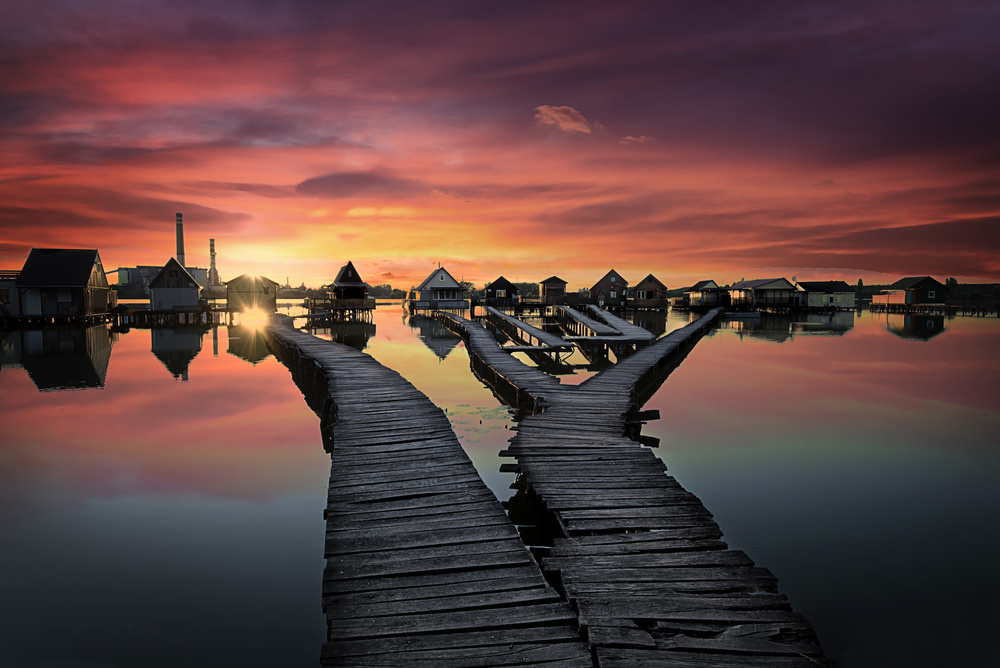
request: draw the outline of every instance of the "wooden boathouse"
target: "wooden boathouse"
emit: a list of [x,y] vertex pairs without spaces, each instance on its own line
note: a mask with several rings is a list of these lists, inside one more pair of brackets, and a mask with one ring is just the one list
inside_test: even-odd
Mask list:
[[418,286],[411,290],[405,306],[411,313],[419,311],[430,311],[438,309],[447,310],[468,310],[470,306],[469,301],[465,299],[466,288],[444,268],[439,266]]
[[371,285],[363,280],[351,260],[340,268],[334,281],[329,286],[326,297],[321,299],[305,299],[305,305],[311,316],[323,320],[369,321],[376,305],[376,300],[368,296]]
[[8,315],[30,323],[75,322],[91,323],[104,321],[116,304],[116,293],[108,283],[99,253],[96,249],[67,249],[33,248],[14,282],[19,308],[19,313]]

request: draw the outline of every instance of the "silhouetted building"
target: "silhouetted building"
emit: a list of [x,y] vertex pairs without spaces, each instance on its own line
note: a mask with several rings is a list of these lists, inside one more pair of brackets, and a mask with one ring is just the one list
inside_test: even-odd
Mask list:
[[540,299],[542,304],[549,305],[561,305],[566,303],[566,292],[567,282],[556,276],[552,276],[540,282]]
[[257,309],[272,312],[276,311],[276,295],[278,286],[277,282],[262,276],[244,274],[227,282],[227,303],[230,311],[244,311],[252,309]]
[[633,297],[630,304],[631,308],[641,309],[645,308],[654,309],[660,309],[665,308],[669,305],[667,297],[667,287],[652,274],[649,274],[636,285],[632,292]]
[[21,314],[27,316],[80,317],[105,314],[115,305],[115,295],[108,283],[98,251],[93,249],[40,249],[34,248],[30,253],[15,283],[21,308]]
[[796,284],[800,291],[798,295],[800,301],[799,305],[811,309],[838,309],[851,310],[855,309],[856,293],[855,289],[843,281],[801,281]]
[[368,296],[368,292],[371,286],[362,280],[352,262],[350,260],[340,268],[335,280],[330,287],[331,298],[339,300],[365,300]]
[[945,305],[947,286],[928,276],[902,278],[878,294],[873,296],[872,304],[890,307],[912,307]]
[[612,269],[590,289],[590,299],[600,306],[610,308],[623,308],[627,306],[627,297],[628,281]]
[[698,282],[686,290],[675,306],[697,309],[708,309],[728,305],[728,292],[719,287],[715,280],[704,280]]
[[189,311],[199,309],[200,289],[195,280],[176,258],[171,258],[149,285],[151,294],[150,303],[150,308],[158,311]]
[[487,306],[500,307],[509,307],[514,305],[518,302],[519,291],[518,287],[502,276],[485,286],[485,302]]
[[773,278],[771,279],[758,279],[747,281],[741,281],[732,285],[728,289],[732,306],[754,309],[767,308],[789,308],[794,306],[792,296],[796,290],[794,285],[785,278]]
[[0,318],[9,316],[14,317],[20,315],[20,303],[16,281],[21,272],[16,270],[0,270]]

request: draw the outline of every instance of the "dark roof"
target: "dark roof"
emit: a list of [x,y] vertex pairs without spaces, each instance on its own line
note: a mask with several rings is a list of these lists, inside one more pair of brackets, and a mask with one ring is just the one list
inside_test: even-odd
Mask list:
[[338,287],[372,287],[362,280],[351,260],[341,267],[332,285]]
[[735,283],[731,287],[734,289],[750,290],[758,288],[770,283],[780,281],[784,281],[790,285],[792,284],[782,277],[777,278],[761,279],[757,279]]
[[33,248],[30,253],[15,284],[20,287],[87,287],[94,264],[100,262],[98,251],[94,249],[43,249]]
[[519,292],[517,286],[501,275],[500,277],[489,284],[486,287],[493,290],[500,289],[505,289],[514,294],[518,294]]
[[176,258],[171,257],[170,259],[150,282],[149,285],[151,288],[160,287],[159,285],[160,279],[166,276],[166,273],[169,268],[174,268],[180,270],[187,279],[196,286],[198,285],[196,281],[187,270]]
[[843,281],[801,281],[797,283],[805,292],[824,293],[838,293],[855,292],[855,289]]
[[889,290],[905,290],[914,288],[919,284],[925,281],[930,281],[943,288],[945,286],[931,277],[927,276],[920,277],[906,277],[899,280],[887,288]]
[[568,282],[556,276],[552,276],[540,282],[541,284],[545,284],[560,283],[564,285]]
[[[612,276],[616,276],[621,280],[621,284],[628,286],[629,282],[619,273],[613,269],[610,269],[592,288],[592,290],[598,287],[604,281]],[[618,282],[616,280],[616,285]]]
[[[699,291],[705,288],[708,283],[713,283],[715,279],[709,279],[698,282],[686,290],[686,292],[694,292]],[[718,289],[717,287],[710,289]]]
[[262,286],[265,282],[278,287],[278,282],[263,276],[256,276],[247,274],[243,274],[226,282],[227,287],[235,287],[239,288],[244,286],[248,289],[257,286]]
[[666,291],[666,286],[660,281],[651,273],[634,286],[638,287],[648,282],[654,283]]

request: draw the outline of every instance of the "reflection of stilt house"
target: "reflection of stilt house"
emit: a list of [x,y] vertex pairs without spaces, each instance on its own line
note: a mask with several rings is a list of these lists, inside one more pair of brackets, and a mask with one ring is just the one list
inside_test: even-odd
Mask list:
[[518,287],[502,276],[497,279],[486,286],[485,291],[485,305],[498,308],[512,307],[518,303],[519,291]]
[[175,258],[171,258],[149,284],[150,292],[150,309],[157,311],[199,311],[200,288],[194,277]]
[[439,322],[422,316],[416,316],[409,319],[410,328],[415,328],[419,331],[418,338],[440,359],[445,359],[452,350],[461,342],[461,338]]
[[257,309],[272,312],[276,312],[276,298],[278,283],[268,278],[262,276],[245,274],[226,282],[227,292],[227,302],[229,311],[242,311]]
[[890,313],[886,316],[886,328],[890,333],[905,339],[926,341],[941,334],[946,331],[944,315],[928,315],[912,313]]
[[46,316],[60,318],[84,318],[106,315],[115,304],[115,293],[108,284],[98,251],[91,249],[40,249],[34,248],[30,253],[15,283],[18,290],[22,316]]
[[240,358],[254,365],[269,357],[271,353],[267,346],[264,334],[256,329],[242,326],[229,326],[228,331],[228,353]]
[[408,302],[410,311],[439,309],[450,310],[464,310],[469,308],[469,303],[465,298],[466,289],[443,268],[439,267],[432,272],[413,292],[417,294],[411,296]]
[[175,379],[180,378],[183,382],[187,382],[189,365],[202,349],[202,340],[205,330],[189,328],[153,328],[151,332],[151,351],[154,355],[167,369]]
[[590,297],[593,302],[602,307],[609,308],[625,308],[628,302],[626,293],[628,288],[628,282],[619,273],[612,269],[593,286],[590,291]]
[[104,386],[111,353],[111,339],[107,325],[98,325],[85,328],[49,328],[41,330],[29,330],[20,332],[21,364],[39,391],[95,388]]
[[566,292],[567,282],[556,276],[552,276],[540,282],[540,300],[543,305],[562,305],[566,303]]
[[666,286],[653,275],[649,274],[636,285],[633,290],[633,298],[629,305],[631,308],[642,309],[664,309],[668,307],[667,290]]

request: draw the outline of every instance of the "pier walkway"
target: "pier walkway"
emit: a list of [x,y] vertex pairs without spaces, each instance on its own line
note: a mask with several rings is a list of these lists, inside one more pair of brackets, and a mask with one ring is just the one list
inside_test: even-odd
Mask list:
[[614,314],[593,304],[589,304],[589,309],[594,316],[616,329],[622,336],[630,340],[639,341],[648,341],[655,338],[653,333]]
[[574,350],[573,344],[564,340],[560,337],[528,324],[519,319],[507,315],[488,305],[485,309],[493,323],[514,340],[524,341],[528,345],[518,346],[507,346],[504,350],[513,351],[566,352]]
[[514,467],[553,518],[561,533],[541,567],[578,611],[580,625],[599,667],[642,665],[685,668],[810,667],[827,665],[812,627],[778,591],[776,577],[740,551],[728,549],[718,525],[697,497],[681,487],[651,450],[625,436],[638,401],[652,393],[641,385],[652,376],[660,381],[720,314],[721,308],[664,337],[577,386],[563,386],[502,351],[481,325],[452,315],[437,315],[466,338],[474,370],[485,383],[515,383],[523,405],[534,402],[535,410],[521,420],[505,454],[517,458]]
[[548,584],[494,495],[483,483],[455,435],[445,414],[405,379],[360,351],[294,330],[290,318],[279,316],[268,326],[268,340],[277,357],[288,366],[300,387],[321,387],[325,398],[312,397],[332,459],[328,502],[323,601],[329,632],[320,657],[323,665],[503,666],[528,665],[553,668],[594,665],[587,645],[580,639],[575,612]]
[[557,304],[553,309],[553,314],[559,323],[578,337],[590,337],[603,336],[620,337],[621,333],[613,327],[609,325],[591,318],[571,307]]

